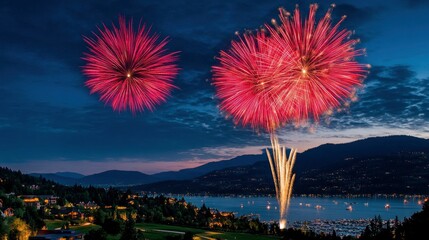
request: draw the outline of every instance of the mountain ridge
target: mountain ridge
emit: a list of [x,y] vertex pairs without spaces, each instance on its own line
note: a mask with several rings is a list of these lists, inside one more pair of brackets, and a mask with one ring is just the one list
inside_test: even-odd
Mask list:
[[[379,193],[428,194],[429,180],[429,139],[406,136],[392,136],[366,139],[343,144],[325,144],[297,155],[297,159],[295,171],[297,175],[294,192],[300,194],[375,194]],[[173,181],[166,181],[132,187],[133,190],[163,193],[218,194],[275,194],[268,160],[257,162],[250,166],[233,167],[214,171],[200,177],[191,180]],[[318,159],[325,159],[329,161],[320,163],[314,161]],[[330,156],[319,156],[327,153],[335,153]]]
[[[352,157],[357,158],[380,155],[385,156],[396,152],[407,151],[412,151],[429,150],[429,139],[403,135],[392,135],[394,136],[373,137],[354,141],[347,143],[334,144],[330,143],[324,144],[297,154],[297,161],[294,169],[297,174],[314,169],[323,169],[332,167],[343,163],[345,159]],[[58,176],[54,174],[30,174],[34,176],[41,176],[54,181],[67,185],[79,184],[83,185],[116,186],[126,186],[148,184],[160,181],[175,180],[189,180],[200,177],[213,171],[219,170],[227,168],[252,165],[259,161],[268,161],[264,150],[261,154],[243,155],[227,160],[212,162],[193,168],[184,169],[177,171],[171,171],[163,172],[151,175],[136,171],[132,171],[110,170],[78,178],[72,178],[64,176]]]

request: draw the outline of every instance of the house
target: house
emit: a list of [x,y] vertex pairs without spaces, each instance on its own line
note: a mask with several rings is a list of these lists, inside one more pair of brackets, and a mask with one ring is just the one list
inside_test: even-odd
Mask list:
[[170,203],[171,205],[176,203],[176,199],[174,198],[168,198],[167,200],[169,205]]
[[71,219],[84,219],[84,214],[80,212],[80,210],[76,207],[63,207],[59,209],[54,208],[52,209],[51,210],[51,214],[53,215],[57,218],[63,218],[67,217]]
[[38,190],[40,188],[39,185],[31,185],[28,187],[32,190]]
[[44,204],[47,205],[56,205],[58,201],[59,197],[51,195],[38,195],[39,198],[42,199]]
[[89,203],[81,202],[77,205],[86,208],[84,209],[89,209],[93,210],[94,209],[98,209],[99,207],[93,200],[92,202],[90,201],[87,202]]
[[24,201],[24,205],[28,206],[32,206],[39,210],[41,205],[40,206],[40,201],[38,197],[33,195],[24,195],[19,197]]
[[37,236],[30,237],[29,240],[70,240],[83,239],[83,234],[77,231],[65,230],[39,230]]
[[226,217],[230,217],[228,218],[234,217],[234,213],[232,212],[219,212],[221,216]]
[[46,199],[49,201],[47,203],[50,205],[56,205],[58,201],[59,197],[55,196],[52,196]]
[[12,208],[8,208],[6,209],[5,209],[3,213],[4,215],[4,217],[10,217],[14,216],[14,210]]

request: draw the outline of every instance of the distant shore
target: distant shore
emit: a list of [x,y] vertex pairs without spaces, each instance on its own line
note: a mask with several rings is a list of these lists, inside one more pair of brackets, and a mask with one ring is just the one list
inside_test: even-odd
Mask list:
[[[293,194],[292,197],[299,197],[320,198],[395,198],[397,199],[420,198],[422,199],[429,198],[429,193],[427,194],[336,194],[332,195],[324,194]],[[213,194],[207,193],[195,194],[185,193],[187,194],[179,193],[168,193],[146,192],[138,192],[142,195],[155,196],[160,196],[160,195],[177,198],[178,197],[184,197],[188,196],[195,197],[205,197],[203,196],[212,197],[235,197],[239,198],[258,197],[275,197],[275,194],[267,194],[259,195],[247,194],[249,195],[243,194]]]

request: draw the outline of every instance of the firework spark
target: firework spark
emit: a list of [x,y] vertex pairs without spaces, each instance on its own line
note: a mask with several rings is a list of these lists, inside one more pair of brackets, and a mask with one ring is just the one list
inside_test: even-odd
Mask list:
[[85,42],[88,44],[89,52],[84,54],[84,59],[87,63],[83,68],[83,72],[89,79],[84,83],[90,90],[91,93],[100,93],[100,100],[112,106],[113,110],[118,111],[123,111],[127,109],[134,113],[146,109],[153,110],[155,106],[165,101],[174,86],[172,82],[179,70],[174,62],[177,60],[177,53],[166,53],[165,45],[169,42],[165,39],[158,43],[159,35],[149,35],[149,29],[144,26],[140,26],[136,32],[133,31],[132,20],[127,23],[124,18],[119,18],[119,27],[113,25],[112,29],[105,27],[99,30],[99,34],[94,34],[95,38],[84,37]]

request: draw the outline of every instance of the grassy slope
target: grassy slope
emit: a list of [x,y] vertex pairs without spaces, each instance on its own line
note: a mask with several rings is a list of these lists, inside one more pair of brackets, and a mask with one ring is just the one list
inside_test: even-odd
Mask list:
[[[74,226],[70,226],[70,229],[73,230],[79,231],[83,233],[88,233],[90,230],[95,229],[99,229],[100,227],[100,226],[93,224],[87,224],[89,225]],[[45,219],[46,226],[48,230],[54,230],[62,227],[66,221],[58,220],[47,220]]]
[[169,235],[175,235],[172,233],[161,233],[154,230],[165,230],[182,232],[186,232],[188,231],[194,233],[195,239],[217,239],[215,238],[224,239],[251,240],[272,240],[277,238],[270,236],[252,234],[244,233],[224,232],[210,231],[199,229],[187,227],[176,226],[157,224],[139,223],[135,225],[138,228],[144,230],[144,236],[151,240],[165,239],[164,238]]
[[[166,236],[176,235],[178,233],[169,233],[157,231],[158,230],[162,230],[182,232],[191,232],[195,235],[194,240],[220,239],[248,240],[270,240],[277,239],[276,237],[270,236],[242,233],[212,231],[210,231],[195,228],[178,226],[165,225],[161,224],[145,223],[137,223],[135,228],[142,230],[144,235],[146,239],[153,240],[162,240],[166,238]],[[72,226],[70,229],[76,230],[81,232],[86,233],[93,229],[97,229],[101,227],[100,226],[92,224],[90,225],[76,226]],[[53,229],[58,228],[62,226],[64,222],[59,220],[45,220],[48,229]],[[118,240],[120,237],[120,235],[114,236],[108,235],[108,240]]]

